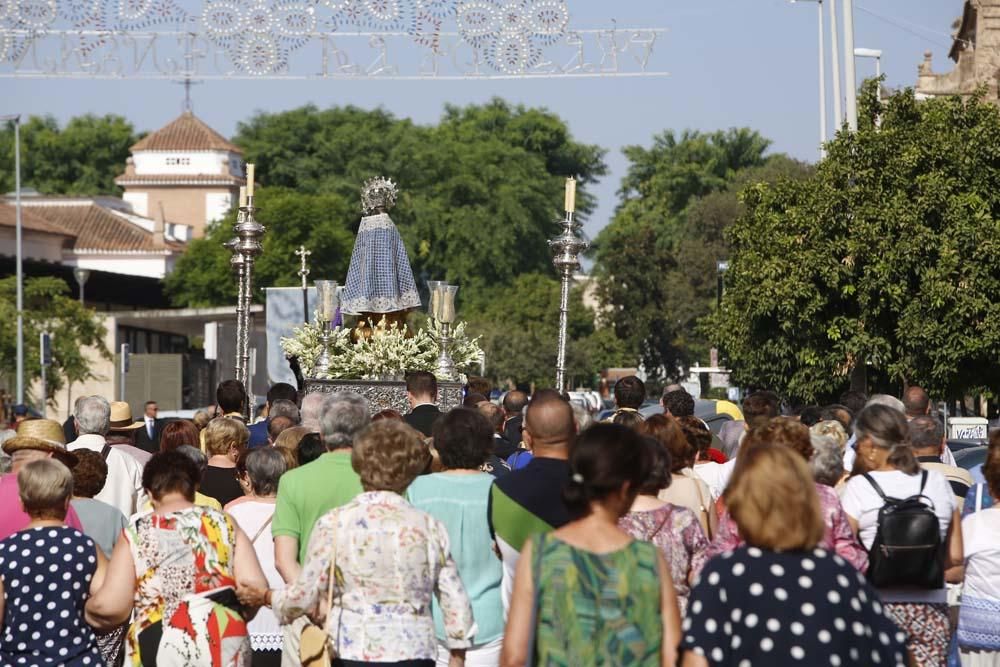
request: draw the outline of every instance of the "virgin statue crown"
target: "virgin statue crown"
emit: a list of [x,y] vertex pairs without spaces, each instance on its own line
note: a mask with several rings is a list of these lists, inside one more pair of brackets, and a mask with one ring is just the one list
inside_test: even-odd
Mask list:
[[393,207],[396,201],[398,190],[396,184],[390,179],[380,176],[372,178],[365,182],[361,192],[362,208],[365,215],[381,208],[387,211]]

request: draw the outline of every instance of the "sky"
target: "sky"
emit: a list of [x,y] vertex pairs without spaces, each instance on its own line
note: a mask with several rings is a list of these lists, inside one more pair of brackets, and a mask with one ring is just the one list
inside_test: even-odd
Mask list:
[[[620,150],[627,145],[651,145],[654,136],[666,130],[713,130],[746,126],[773,140],[772,150],[810,161],[817,159],[819,137],[816,6],[814,2],[778,0],[568,0],[571,27],[581,29],[620,26],[662,28],[669,30],[657,44],[652,68],[670,72],[667,77],[466,81],[280,81],[254,80],[210,81],[193,88],[194,113],[222,133],[231,137],[239,123],[258,111],[277,112],[312,103],[320,107],[349,104],[366,108],[381,107],[422,124],[436,122],[446,104],[482,103],[497,95],[515,103],[546,108],[566,120],[575,139],[607,148],[608,174],[594,190],[600,204],[585,229],[593,237],[613,216],[619,185],[628,165]],[[140,131],[155,130],[176,117],[182,109],[182,87],[167,81],[128,81],[0,78],[0,113],[49,114],[61,121],[85,113],[124,115]],[[962,13],[962,0],[855,0],[855,46],[882,49],[882,69],[891,88],[913,86],[924,51],[932,51],[935,72],[950,71],[952,64],[947,58],[952,21]],[[857,59],[857,80],[874,75],[874,61]],[[830,75],[829,26],[826,22],[827,79]],[[832,85],[828,80],[828,112],[832,126]]]

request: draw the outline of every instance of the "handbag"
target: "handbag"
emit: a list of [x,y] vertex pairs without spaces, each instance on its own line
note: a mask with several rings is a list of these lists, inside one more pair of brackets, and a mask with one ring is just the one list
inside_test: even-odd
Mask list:
[[[336,649],[331,647],[325,625],[316,625],[310,622],[303,629],[300,636],[299,652],[300,664],[304,667],[332,667],[332,662],[336,654]],[[327,596],[327,616],[332,612],[333,589],[335,579],[336,557],[336,534],[334,534],[333,549],[330,563]]]

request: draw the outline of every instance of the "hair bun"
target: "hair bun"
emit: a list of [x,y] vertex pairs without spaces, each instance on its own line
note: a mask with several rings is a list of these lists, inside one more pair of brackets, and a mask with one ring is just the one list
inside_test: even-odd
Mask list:
[[573,473],[571,477],[571,480],[575,483],[579,484],[583,484],[584,483],[584,479],[581,473]]

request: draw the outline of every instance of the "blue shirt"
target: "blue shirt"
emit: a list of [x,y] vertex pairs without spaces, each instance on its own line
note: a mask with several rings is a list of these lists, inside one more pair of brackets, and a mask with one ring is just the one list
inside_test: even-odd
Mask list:
[[[488,643],[501,637],[504,630],[504,618],[501,597],[502,564],[493,551],[493,543],[487,519],[488,500],[494,477],[486,473],[470,474],[435,473],[418,477],[407,490],[406,497],[413,506],[428,513],[443,523],[448,532],[452,556],[456,563],[472,606],[474,617],[478,627],[474,640],[476,646]],[[444,624],[439,605],[434,599],[433,610],[436,634],[439,640],[445,640]]]
[[265,419],[253,424],[248,427],[249,435],[248,448],[265,447],[269,445],[269,428],[270,418]]

